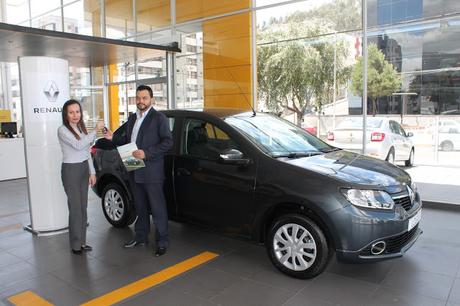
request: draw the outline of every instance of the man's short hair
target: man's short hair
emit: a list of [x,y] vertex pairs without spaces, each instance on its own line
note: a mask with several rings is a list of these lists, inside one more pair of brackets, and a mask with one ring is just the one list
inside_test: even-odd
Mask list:
[[153,98],[153,92],[150,86],[143,85],[139,85],[136,90],[136,92],[137,92],[141,91],[146,90],[148,91],[151,98]]

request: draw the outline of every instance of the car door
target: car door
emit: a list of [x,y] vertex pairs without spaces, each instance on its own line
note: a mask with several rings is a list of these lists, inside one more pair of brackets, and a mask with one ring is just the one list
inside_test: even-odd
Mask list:
[[245,158],[250,158],[251,162],[246,165],[224,163],[219,158],[220,153],[226,150],[235,149],[245,153],[244,149],[219,126],[210,122],[194,118],[185,118],[183,124],[181,153],[175,159],[174,170],[175,176],[176,198],[179,214],[186,219],[202,224],[220,228],[236,235],[248,235],[248,230],[254,215],[254,195],[256,168],[256,164],[250,156],[244,155]]
[[407,160],[409,157],[410,151],[412,147],[412,143],[410,139],[408,138],[406,133],[405,131],[400,124],[394,121],[393,122],[398,134],[398,141],[399,149],[398,147],[399,155],[397,155],[397,160]]
[[391,120],[389,121],[390,131],[391,129],[392,144],[395,150],[395,160],[401,160],[405,158],[405,153],[403,136],[400,134],[399,125],[396,121]]

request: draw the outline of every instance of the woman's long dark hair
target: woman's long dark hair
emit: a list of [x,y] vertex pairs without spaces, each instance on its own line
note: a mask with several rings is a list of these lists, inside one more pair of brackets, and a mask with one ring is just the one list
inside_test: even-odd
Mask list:
[[87,134],[87,130],[83,120],[83,116],[81,104],[76,100],[72,99],[70,99],[64,103],[62,110],[62,122],[64,126],[66,126],[69,131],[70,131],[79,141],[80,137],[77,133],[70,125],[70,123],[68,117],[68,108],[70,105],[77,104],[79,107],[80,112],[81,116],[79,122],[77,123],[77,127],[81,133]]

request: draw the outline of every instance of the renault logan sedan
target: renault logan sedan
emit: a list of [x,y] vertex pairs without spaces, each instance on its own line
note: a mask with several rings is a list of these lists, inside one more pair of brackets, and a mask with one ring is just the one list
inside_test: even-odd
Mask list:
[[[170,219],[198,224],[234,236],[246,238],[265,245],[270,259],[277,268],[288,275],[299,278],[311,278],[322,273],[334,252],[339,260],[355,262],[370,262],[402,256],[422,234],[419,227],[422,205],[419,194],[409,175],[398,167],[384,161],[335,148],[289,122],[268,114],[227,110],[212,110],[198,111],[172,110],[162,112],[168,117],[174,140],[174,148],[165,158],[165,191]],[[98,178],[94,190],[102,198],[102,208],[108,221],[116,227],[124,227],[134,222],[135,216],[127,174],[116,150],[103,138],[98,142],[93,156]],[[123,125],[116,133],[124,133]]]

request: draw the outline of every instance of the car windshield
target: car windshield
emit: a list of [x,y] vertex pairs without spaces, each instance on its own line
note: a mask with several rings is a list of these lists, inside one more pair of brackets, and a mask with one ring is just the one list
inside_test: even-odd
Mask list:
[[259,114],[251,117],[235,116],[226,118],[225,121],[232,126],[240,131],[267,153],[274,157],[292,157],[290,158],[310,156],[335,150],[335,149],[319,139],[289,122],[274,116],[265,114]]
[[[361,117],[359,118],[348,118],[344,120],[337,125],[337,129],[362,129],[363,127],[363,118]],[[380,128],[382,124],[383,120],[379,118],[367,118],[366,123],[367,128]]]

